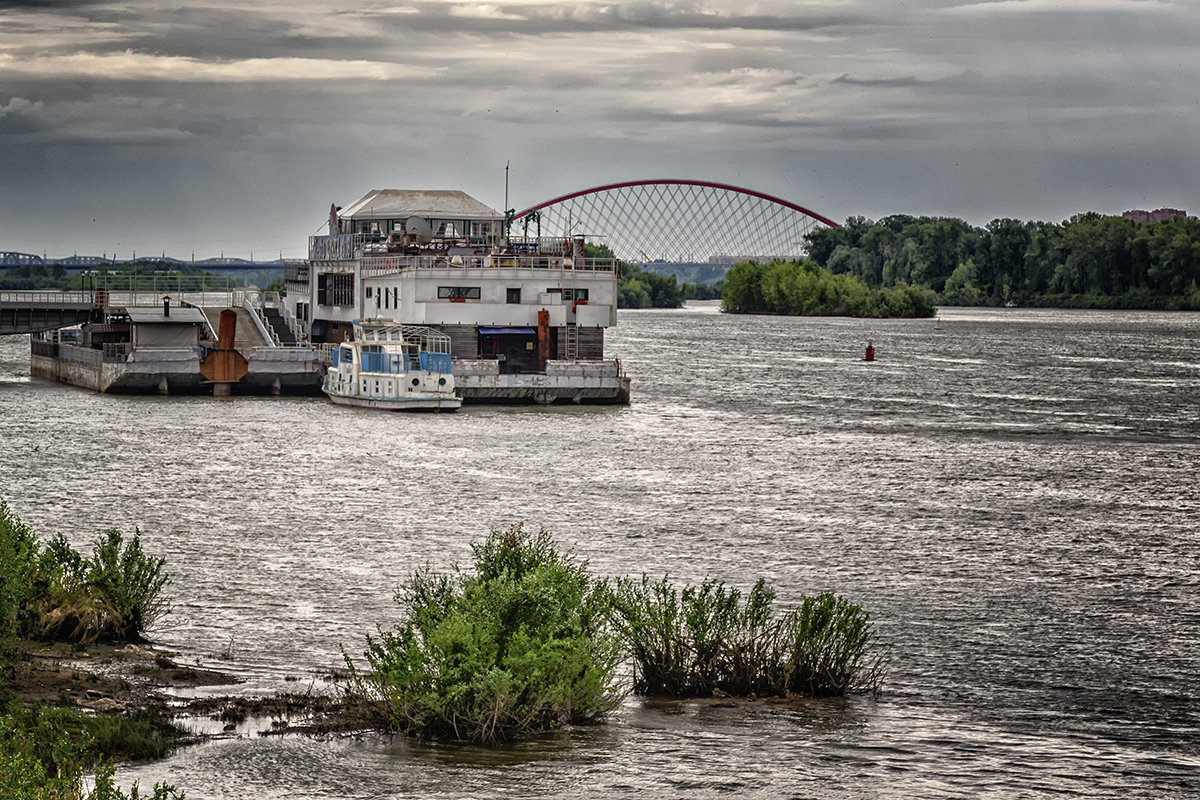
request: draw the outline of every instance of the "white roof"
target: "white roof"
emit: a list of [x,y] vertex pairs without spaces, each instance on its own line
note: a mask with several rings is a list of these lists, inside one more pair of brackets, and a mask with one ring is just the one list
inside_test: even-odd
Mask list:
[[196,308],[172,305],[170,309],[170,317],[164,317],[162,306],[146,307],[126,307],[125,310],[134,324],[150,324],[154,323],[177,324],[191,323],[195,324],[204,323],[206,319],[202,311]]
[[388,190],[372,190],[354,203],[338,212],[338,218],[360,220],[405,219],[415,216],[428,219],[479,220],[503,219],[503,215],[461,191],[453,190]]

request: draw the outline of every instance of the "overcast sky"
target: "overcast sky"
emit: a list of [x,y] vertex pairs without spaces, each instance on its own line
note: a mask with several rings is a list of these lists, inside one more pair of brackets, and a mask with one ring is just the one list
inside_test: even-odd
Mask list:
[[308,235],[320,231],[332,202],[345,206],[372,188],[459,189],[498,209],[505,207],[505,162],[511,162],[509,205],[521,209],[564,193],[610,182],[648,178],[691,178],[730,183],[779,196],[837,220],[902,213],[958,216],[980,225],[998,217],[1060,221],[1076,213],[1170,206],[1200,213],[1200,85],[1195,68],[1200,22],[1195,4],[1177,0],[853,0],[413,2],[370,4],[213,0],[181,5],[148,0],[0,2],[0,251],[132,255],[303,257]]

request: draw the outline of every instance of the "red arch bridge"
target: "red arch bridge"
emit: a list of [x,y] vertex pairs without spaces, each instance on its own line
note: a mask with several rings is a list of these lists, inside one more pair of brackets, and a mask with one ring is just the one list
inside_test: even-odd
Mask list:
[[795,203],[750,189],[709,181],[661,179],[615,183],[578,191],[549,200],[515,214],[513,228],[525,235],[550,236],[587,236],[610,247],[617,258],[638,262],[663,261],[678,263],[731,263],[745,259],[796,258],[804,255],[805,235],[818,226],[842,227],[830,219]]

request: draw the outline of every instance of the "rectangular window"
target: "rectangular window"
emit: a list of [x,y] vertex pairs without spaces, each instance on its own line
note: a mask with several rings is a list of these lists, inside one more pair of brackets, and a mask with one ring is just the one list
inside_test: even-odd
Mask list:
[[317,277],[317,305],[343,306],[354,306],[354,274],[319,273]]
[[329,293],[329,304],[336,306],[354,306],[354,274],[331,274],[331,285]]
[[369,286],[365,288],[365,295],[368,299],[372,297],[372,287]]
[[467,300],[479,300],[481,296],[481,287],[443,286],[438,287],[438,298],[442,300],[448,300],[452,302],[464,302]]
[[575,301],[582,303],[587,303],[589,296],[589,289],[565,288],[556,288],[548,288],[545,292],[553,294],[561,294],[562,300],[567,303]]
[[506,288],[506,302],[509,304],[519,304],[521,301],[521,288]]

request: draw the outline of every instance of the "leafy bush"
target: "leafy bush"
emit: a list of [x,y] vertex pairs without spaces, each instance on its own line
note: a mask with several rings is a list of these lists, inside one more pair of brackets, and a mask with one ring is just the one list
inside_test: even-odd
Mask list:
[[115,785],[113,765],[98,764],[89,790],[83,772],[94,765],[91,730],[96,721],[75,710],[39,708],[25,709],[15,707],[0,717],[0,797],[16,800],[160,800],[184,800],[184,795],[168,785],[156,784],[151,795],[143,795],[136,785],[127,794]]
[[113,528],[96,542],[86,579],[96,596],[102,598],[107,616],[101,629],[105,638],[121,639],[140,638],[141,633],[169,608],[161,593],[170,579],[163,573],[164,559],[147,556],[142,549],[138,532],[124,547],[121,534]]
[[91,559],[82,556],[59,534],[43,548],[30,531],[0,500],[0,633],[35,639],[75,641],[80,642],[137,640],[168,607],[162,593],[169,581],[163,570],[164,559],[150,557],[142,550],[139,533],[126,542],[118,531],[110,530],[96,541]]
[[402,624],[367,639],[366,658],[371,671],[361,674],[347,656],[352,678],[352,692],[368,715],[394,729],[410,733],[482,742],[515,738],[520,735],[598,719],[618,704],[623,694],[614,686],[614,674],[621,657],[619,642],[606,626],[604,585],[587,577],[583,564],[558,551],[545,529],[530,535],[519,524],[502,531],[494,529],[484,541],[473,545],[475,573],[436,574],[430,567],[417,570],[397,598],[408,609]]
[[612,593],[612,615],[635,663],[635,692],[682,697],[724,694],[739,696],[764,695],[798,695],[817,696],[878,691],[886,665],[887,654],[871,655],[876,636],[868,614],[856,605],[829,592],[804,598],[800,606],[775,617],[772,608],[776,592],[760,579],[743,600],[740,591],[713,580],[679,590],[666,578],[652,583],[644,574],[640,580],[619,578]]
[[37,542],[29,528],[10,512],[6,503],[0,499],[0,636],[16,635],[22,611],[27,607],[32,592],[31,579],[34,573],[39,551]]

